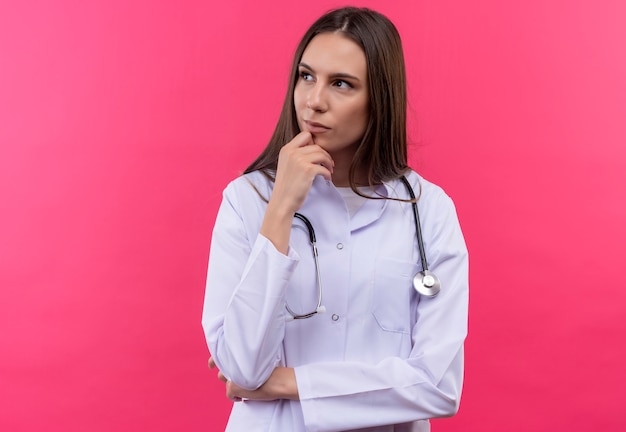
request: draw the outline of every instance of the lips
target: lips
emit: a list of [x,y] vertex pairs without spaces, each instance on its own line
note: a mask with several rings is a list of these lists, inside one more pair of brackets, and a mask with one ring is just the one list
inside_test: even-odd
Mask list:
[[314,133],[322,133],[327,131],[330,130],[330,127],[320,123],[307,120],[304,121],[306,127],[309,132]]

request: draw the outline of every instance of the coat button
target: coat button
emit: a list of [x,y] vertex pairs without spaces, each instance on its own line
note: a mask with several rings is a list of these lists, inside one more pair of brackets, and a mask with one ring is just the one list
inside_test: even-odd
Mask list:
[[341,243],[338,243],[336,246],[338,250],[342,250],[344,247],[345,246]]
[[339,319],[339,315],[335,314],[333,314],[331,318],[334,321],[338,321]]

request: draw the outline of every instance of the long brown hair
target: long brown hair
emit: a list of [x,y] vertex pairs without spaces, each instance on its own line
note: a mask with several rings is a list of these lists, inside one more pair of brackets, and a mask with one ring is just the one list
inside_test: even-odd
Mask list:
[[365,168],[369,186],[400,177],[408,169],[407,160],[406,109],[407,102],[405,65],[401,41],[397,30],[391,21],[380,13],[364,8],[347,7],[328,12],[317,20],[307,31],[297,47],[292,64],[288,89],[276,128],[267,146],[252,164],[246,169],[245,173],[260,170],[267,176],[272,179],[276,169],[280,149],[300,132],[294,105],[294,91],[298,78],[298,67],[304,51],[312,39],[318,34],[330,32],[340,33],[356,42],[364,51],[367,65],[369,101],[369,122],[351,163],[349,174],[349,181],[351,188],[361,195],[356,189],[355,180],[357,168]]

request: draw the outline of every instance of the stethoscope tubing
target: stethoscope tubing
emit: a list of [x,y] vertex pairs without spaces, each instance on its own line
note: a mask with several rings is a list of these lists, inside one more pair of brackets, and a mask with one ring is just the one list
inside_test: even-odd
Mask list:
[[416,197],[414,193],[413,189],[408,181],[404,175],[399,179],[401,179],[407,190],[412,201],[412,206],[416,228],[418,248],[423,271],[428,271],[428,267],[424,244],[423,243],[423,239],[420,218],[417,203]]
[[[422,234],[421,224],[417,204],[417,200],[412,187],[404,175],[399,178],[405,186],[409,194],[411,201],[415,225],[418,248],[423,271],[417,273],[413,280],[413,286],[419,294],[428,297],[434,297],[440,292],[440,283],[437,277],[428,270],[428,266]],[[306,226],[313,251],[315,265],[318,290],[318,299],[316,309],[311,312],[303,314],[299,314],[292,310],[286,302],[285,304],[286,309],[290,316],[287,318],[296,320],[309,318],[317,314],[325,311],[325,307],[322,305],[323,295],[318,253],[314,228],[309,219],[300,213],[296,212],[293,216],[302,221]]]
[[309,239],[312,247],[315,265],[318,290],[318,300],[316,309],[309,313],[303,314],[299,314],[292,310],[287,303],[284,304],[292,319],[304,319],[309,318],[317,314],[325,311],[325,307],[322,306],[323,296],[318,250],[316,244],[316,238],[314,229],[310,221],[303,215],[296,212],[293,216],[301,221],[306,225],[309,235]]
[[413,285],[416,291],[422,296],[432,298],[438,295],[441,288],[441,284],[437,276],[428,270],[428,266],[423,239],[421,225],[416,198],[413,189],[405,176],[401,176],[401,180],[405,186],[409,194],[412,201],[412,206],[418,246],[422,267],[422,271],[417,273],[414,277],[413,281]]

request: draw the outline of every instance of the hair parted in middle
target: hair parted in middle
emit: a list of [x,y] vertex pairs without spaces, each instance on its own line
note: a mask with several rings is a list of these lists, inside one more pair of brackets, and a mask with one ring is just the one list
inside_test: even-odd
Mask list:
[[315,36],[322,33],[338,33],[353,40],[363,49],[366,60],[368,77],[369,119],[365,132],[352,160],[349,175],[349,182],[352,189],[356,191],[355,177],[357,169],[363,169],[366,174],[369,186],[400,177],[408,170],[407,158],[406,111],[407,102],[405,65],[402,45],[398,31],[391,21],[383,15],[366,8],[347,7],[331,11],[322,16],[310,27],[301,40],[296,50],[292,64],[288,88],[278,122],[269,143],[253,163],[246,169],[245,173],[260,170],[269,177],[273,178],[281,148],[300,132],[294,104],[294,91],[298,78],[298,67],[305,49]]

